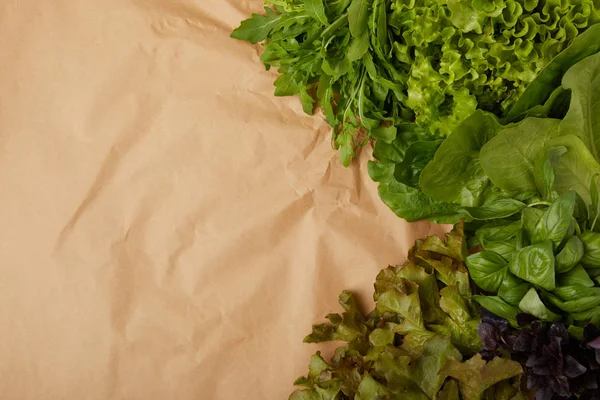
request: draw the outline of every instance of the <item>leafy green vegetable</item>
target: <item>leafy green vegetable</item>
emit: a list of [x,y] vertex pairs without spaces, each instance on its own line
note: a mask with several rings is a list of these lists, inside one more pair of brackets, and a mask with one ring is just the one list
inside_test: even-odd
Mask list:
[[[518,363],[510,360],[495,359],[487,363],[477,355],[482,345],[478,333],[479,313],[470,297],[471,291],[464,261],[466,252],[463,226],[459,223],[452,232],[446,235],[445,241],[435,235],[415,243],[408,256],[408,262],[403,266],[386,268],[380,272],[375,283],[375,309],[366,315],[361,313],[353,296],[347,291],[339,297],[344,313],[327,315],[328,323],[313,326],[313,331],[304,341],[309,342],[344,340],[347,344],[338,348],[330,362],[326,362],[318,352],[311,360],[308,376],[299,378],[295,384],[306,387],[296,391],[290,396],[290,400],[351,398],[356,399],[396,398],[421,400],[444,399],[479,399],[489,389],[518,395],[518,386],[510,379],[523,373]],[[507,386],[495,386],[505,381]],[[463,357],[471,359],[463,363]]]
[[538,75],[528,86],[523,94],[511,108],[507,115],[507,119],[510,123],[515,120],[530,109],[538,105],[543,104],[555,89],[560,86],[561,79],[569,69],[583,59],[600,51],[600,43],[597,39],[600,35],[600,25],[593,25],[585,32],[573,40],[573,44],[557,55]]
[[506,273],[508,269],[508,262],[496,253],[489,251],[484,251],[472,255],[467,258],[466,261],[472,280],[482,289],[489,292],[497,292],[505,278]]
[[582,243],[580,239],[576,236],[572,236],[566,243],[562,250],[558,254],[555,259],[556,263],[555,262],[556,273],[562,273],[567,272],[577,265],[581,260],[584,254],[584,248]]
[[595,232],[588,231],[583,233],[579,238],[583,244],[584,250],[584,255],[581,260],[584,265],[591,267],[600,267],[600,234]]
[[531,288],[523,298],[519,304],[519,308],[523,311],[534,316],[546,321],[557,322],[563,318],[560,315],[553,312],[548,309],[544,304],[540,298],[537,292],[534,288]]
[[477,111],[459,125],[455,131],[441,144],[433,159],[423,170],[420,181],[421,187],[424,193],[439,201],[460,204],[464,206],[480,206],[489,198],[496,197],[501,194],[495,191],[483,169],[479,167],[480,159],[480,151],[483,145],[496,135],[501,126],[496,118],[490,114]]
[[600,87],[600,52],[584,59],[568,70],[563,79],[563,87],[572,91],[571,103],[568,112],[560,126],[560,130],[566,134],[573,134],[579,137],[592,154],[596,160],[600,161],[600,91],[591,89]]
[[[500,358],[496,358],[489,362],[484,361],[479,353],[467,361],[462,363],[455,360],[449,360],[441,372],[447,375],[458,380],[460,389],[464,400],[477,400],[481,399],[485,390],[500,382],[504,381],[521,374],[523,370],[521,366],[518,362]],[[513,395],[517,393],[512,392]]]
[[[394,126],[413,121],[438,138],[447,135],[478,108],[493,112],[499,116],[509,110],[540,71],[546,75],[566,48],[573,60],[584,55],[578,36],[586,43],[585,30],[600,20],[600,8],[594,0],[569,1],[558,8],[552,0],[540,0],[537,7],[530,7],[526,0],[465,3],[461,1],[419,0],[414,1],[380,0],[276,0],[271,7],[265,7],[266,16],[254,14],[233,31],[231,37],[253,43],[262,42],[264,49],[261,59],[267,69],[275,66],[280,74],[275,83],[277,96],[296,95],[300,97],[304,111],[311,114],[317,105],[321,107],[327,121],[333,128],[332,143],[339,152],[343,164],[348,165],[356,153],[356,148],[368,142],[367,138],[372,137],[389,142],[395,138]],[[562,72],[565,62],[560,62]]]
[[[534,230],[532,239],[533,243],[541,243],[545,241],[551,241],[556,247],[560,243],[567,234],[572,220],[575,207],[575,191],[568,191],[559,197],[543,214],[537,224]],[[552,244],[549,249],[552,250]]]
[[494,137],[487,140],[481,148],[480,160],[482,169],[495,185],[503,190],[513,193],[524,192],[535,192],[537,188],[534,171],[536,159],[541,150],[545,148],[549,139],[558,135],[559,120],[550,119],[528,118],[517,125],[503,129]]
[[520,311],[518,308],[509,304],[499,297],[497,296],[489,296],[477,295],[472,298],[479,303],[482,307],[498,316],[503,318],[509,321],[512,326],[517,327],[518,325],[516,318]]

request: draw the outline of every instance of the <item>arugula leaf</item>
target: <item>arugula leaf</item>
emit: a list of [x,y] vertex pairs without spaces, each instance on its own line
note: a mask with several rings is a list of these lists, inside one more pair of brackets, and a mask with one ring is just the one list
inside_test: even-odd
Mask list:
[[326,14],[323,0],[304,0],[306,12],[317,21],[324,25],[328,25],[329,23]]
[[274,9],[267,7],[263,8],[268,15],[264,16],[257,14],[252,14],[252,18],[249,19],[242,22],[240,26],[232,32],[231,37],[240,40],[246,40],[254,44],[265,40],[269,34],[280,21],[282,19],[282,15],[276,14]]

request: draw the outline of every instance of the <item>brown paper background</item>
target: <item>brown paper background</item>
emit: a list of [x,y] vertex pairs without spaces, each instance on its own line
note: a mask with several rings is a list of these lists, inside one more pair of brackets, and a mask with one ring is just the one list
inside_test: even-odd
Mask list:
[[337,295],[345,287],[368,297],[377,271],[389,263],[401,263],[412,240],[429,232],[428,224],[409,225],[394,216],[379,199],[366,171],[367,150],[351,168],[343,169],[330,145],[330,130],[322,118],[305,116],[297,99],[273,97],[274,72],[265,72],[258,58],[260,47],[229,39],[230,30],[253,11],[261,10],[262,1],[222,0],[4,0],[0,5],[0,398],[4,400],[53,399],[284,399],[291,393],[293,379],[306,372],[310,355],[320,346],[302,344],[302,339],[327,312],[338,312]]

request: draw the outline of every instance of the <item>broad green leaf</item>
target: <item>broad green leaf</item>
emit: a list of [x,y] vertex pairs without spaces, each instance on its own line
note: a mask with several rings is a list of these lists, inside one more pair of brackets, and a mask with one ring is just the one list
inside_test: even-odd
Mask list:
[[324,25],[329,25],[329,23],[326,14],[323,0],[304,0],[304,4],[306,12],[317,21]]
[[599,306],[600,306],[600,296],[595,295],[586,297],[580,297],[576,299],[564,301],[560,299],[560,298],[549,293],[544,293],[543,298],[559,309],[563,311],[568,313],[579,312],[583,312]]
[[600,187],[598,184],[598,180],[599,176],[595,175],[592,178],[590,188],[591,205],[590,214],[591,223],[590,230],[593,232],[600,216]]
[[587,287],[593,287],[594,283],[588,274],[585,270],[580,264],[576,266],[567,272],[557,275],[556,278],[557,286],[570,286],[579,285]]
[[558,135],[559,120],[551,119],[528,118],[514,126],[505,128],[481,147],[480,161],[483,171],[496,186],[508,192],[519,192],[536,191],[535,167],[536,159],[542,155],[547,142],[553,137]]
[[484,144],[497,134],[501,127],[496,118],[491,114],[480,111],[476,111],[456,128],[440,146],[431,162],[423,169],[420,180],[421,187],[426,194],[439,201],[459,204],[470,207],[483,205],[493,191],[493,186],[480,164],[480,151]]
[[437,140],[435,141],[420,141],[414,142],[409,146],[401,163],[396,164],[394,175],[397,181],[413,187],[418,187],[420,175],[423,169],[431,160],[443,141],[444,140]]
[[568,150],[563,147],[555,147],[539,153],[535,161],[533,174],[535,185],[542,196],[546,201],[551,200],[552,194],[552,189],[555,177],[554,172],[554,168],[558,162],[558,158]]
[[576,266],[581,260],[584,255],[584,249],[583,244],[580,239],[576,236],[572,236],[566,243],[562,250],[556,255],[555,260],[555,264],[556,272],[560,274],[568,271]]
[[520,312],[518,308],[507,303],[498,296],[491,296],[477,295],[472,298],[484,308],[496,315],[503,318],[507,319],[513,327],[518,327],[518,324],[516,320],[516,316]]
[[544,215],[544,212],[541,210],[536,208],[528,207],[523,210],[521,216],[521,227],[527,242],[532,243],[534,240],[535,231],[540,221]]
[[523,298],[519,304],[519,308],[524,312],[532,315],[542,320],[546,321],[557,322],[563,318],[559,315],[551,311],[544,305],[539,296],[535,288],[531,288]]
[[552,293],[558,296],[561,300],[566,301],[576,299],[582,297],[586,297],[595,296],[600,297],[600,288],[596,287],[588,287],[584,285],[580,284],[573,284],[573,285],[557,287]]
[[572,134],[578,136],[586,146],[595,159],[600,161],[600,53],[590,56],[577,63],[565,73],[562,83],[563,87],[572,91],[570,108],[560,126],[560,130],[562,134]]
[[568,150],[564,155],[560,156],[555,168],[555,179],[554,188],[559,194],[567,192],[569,190],[575,190],[588,204],[591,203],[591,195],[589,191],[592,184],[592,178],[596,175],[600,174],[600,165],[593,156],[582,141],[576,135],[565,135],[551,139],[548,143],[548,147],[563,147]]
[[589,232],[585,232],[579,236],[584,248],[584,255],[580,261],[587,267],[600,267],[600,233],[588,231]]
[[509,263],[509,270],[516,276],[524,280],[547,290],[552,290],[556,287],[555,282],[555,261],[553,252],[552,241],[548,241],[525,247],[516,253]]
[[521,228],[521,222],[517,221],[513,222],[509,221],[494,221],[483,226],[476,231],[476,237],[485,250],[497,253],[505,259],[509,259],[512,254],[516,249],[516,237]]
[[372,136],[379,140],[383,141],[388,143],[392,141],[396,138],[397,130],[396,126],[385,126],[381,125],[372,129],[371,132]]
[[533,243],[539,243],[550,240],[556,248],[567,234],[571,223],[575,208],[576,195],[574,191],[567,191],[558,198],[544,213],[538,222],[533,233]]
[[523,203],[514,199],[497,199],[489,202],[479,207],[463,207],[458,211],[465,216],[467,220],[489,220],[506,218],[518,213],[527,206]]
[[498,296],[510,305],[517,306],[525,295],[529,290],[531,288],[531,284],[522,280],[518,278],[508,271],[507,272],[505,278],[502,283],[498,291]]
[[496,253],[489,251],[484,251],[482,252],[476,253],[467,257],[466,262],[472,280],[482,289],[486,291],[495,293],[499,290],[500,286],[504,280],[508,267],[508,262]]

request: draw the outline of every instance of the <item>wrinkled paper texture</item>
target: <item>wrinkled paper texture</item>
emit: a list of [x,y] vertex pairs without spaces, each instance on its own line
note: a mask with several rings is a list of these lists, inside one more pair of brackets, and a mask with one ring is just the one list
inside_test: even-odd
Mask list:
[[285,399],[293,390],[293,380],[306,372],[310,355],[323,346],[303,344],[301,339],[329,312],[338,312],[337,295],[347,287],[367,300],[379,268],[402,262],[412,241],[431,232],[429,224],[408,224],[394,216],[377,197],[376,187],[365,171],[370,152],[367,148],[349,169],[343,168],[330,144],[330,130],[321,116],[304,116],[298,99],[273,97],[274,71],[266,72],[259,60],[260,47],[228,38],[231,30],[252,13],[262,10],[262,0],[6,0],[0,4],[0,268],[0,398],[4,400],[75,399],[257,399]]

